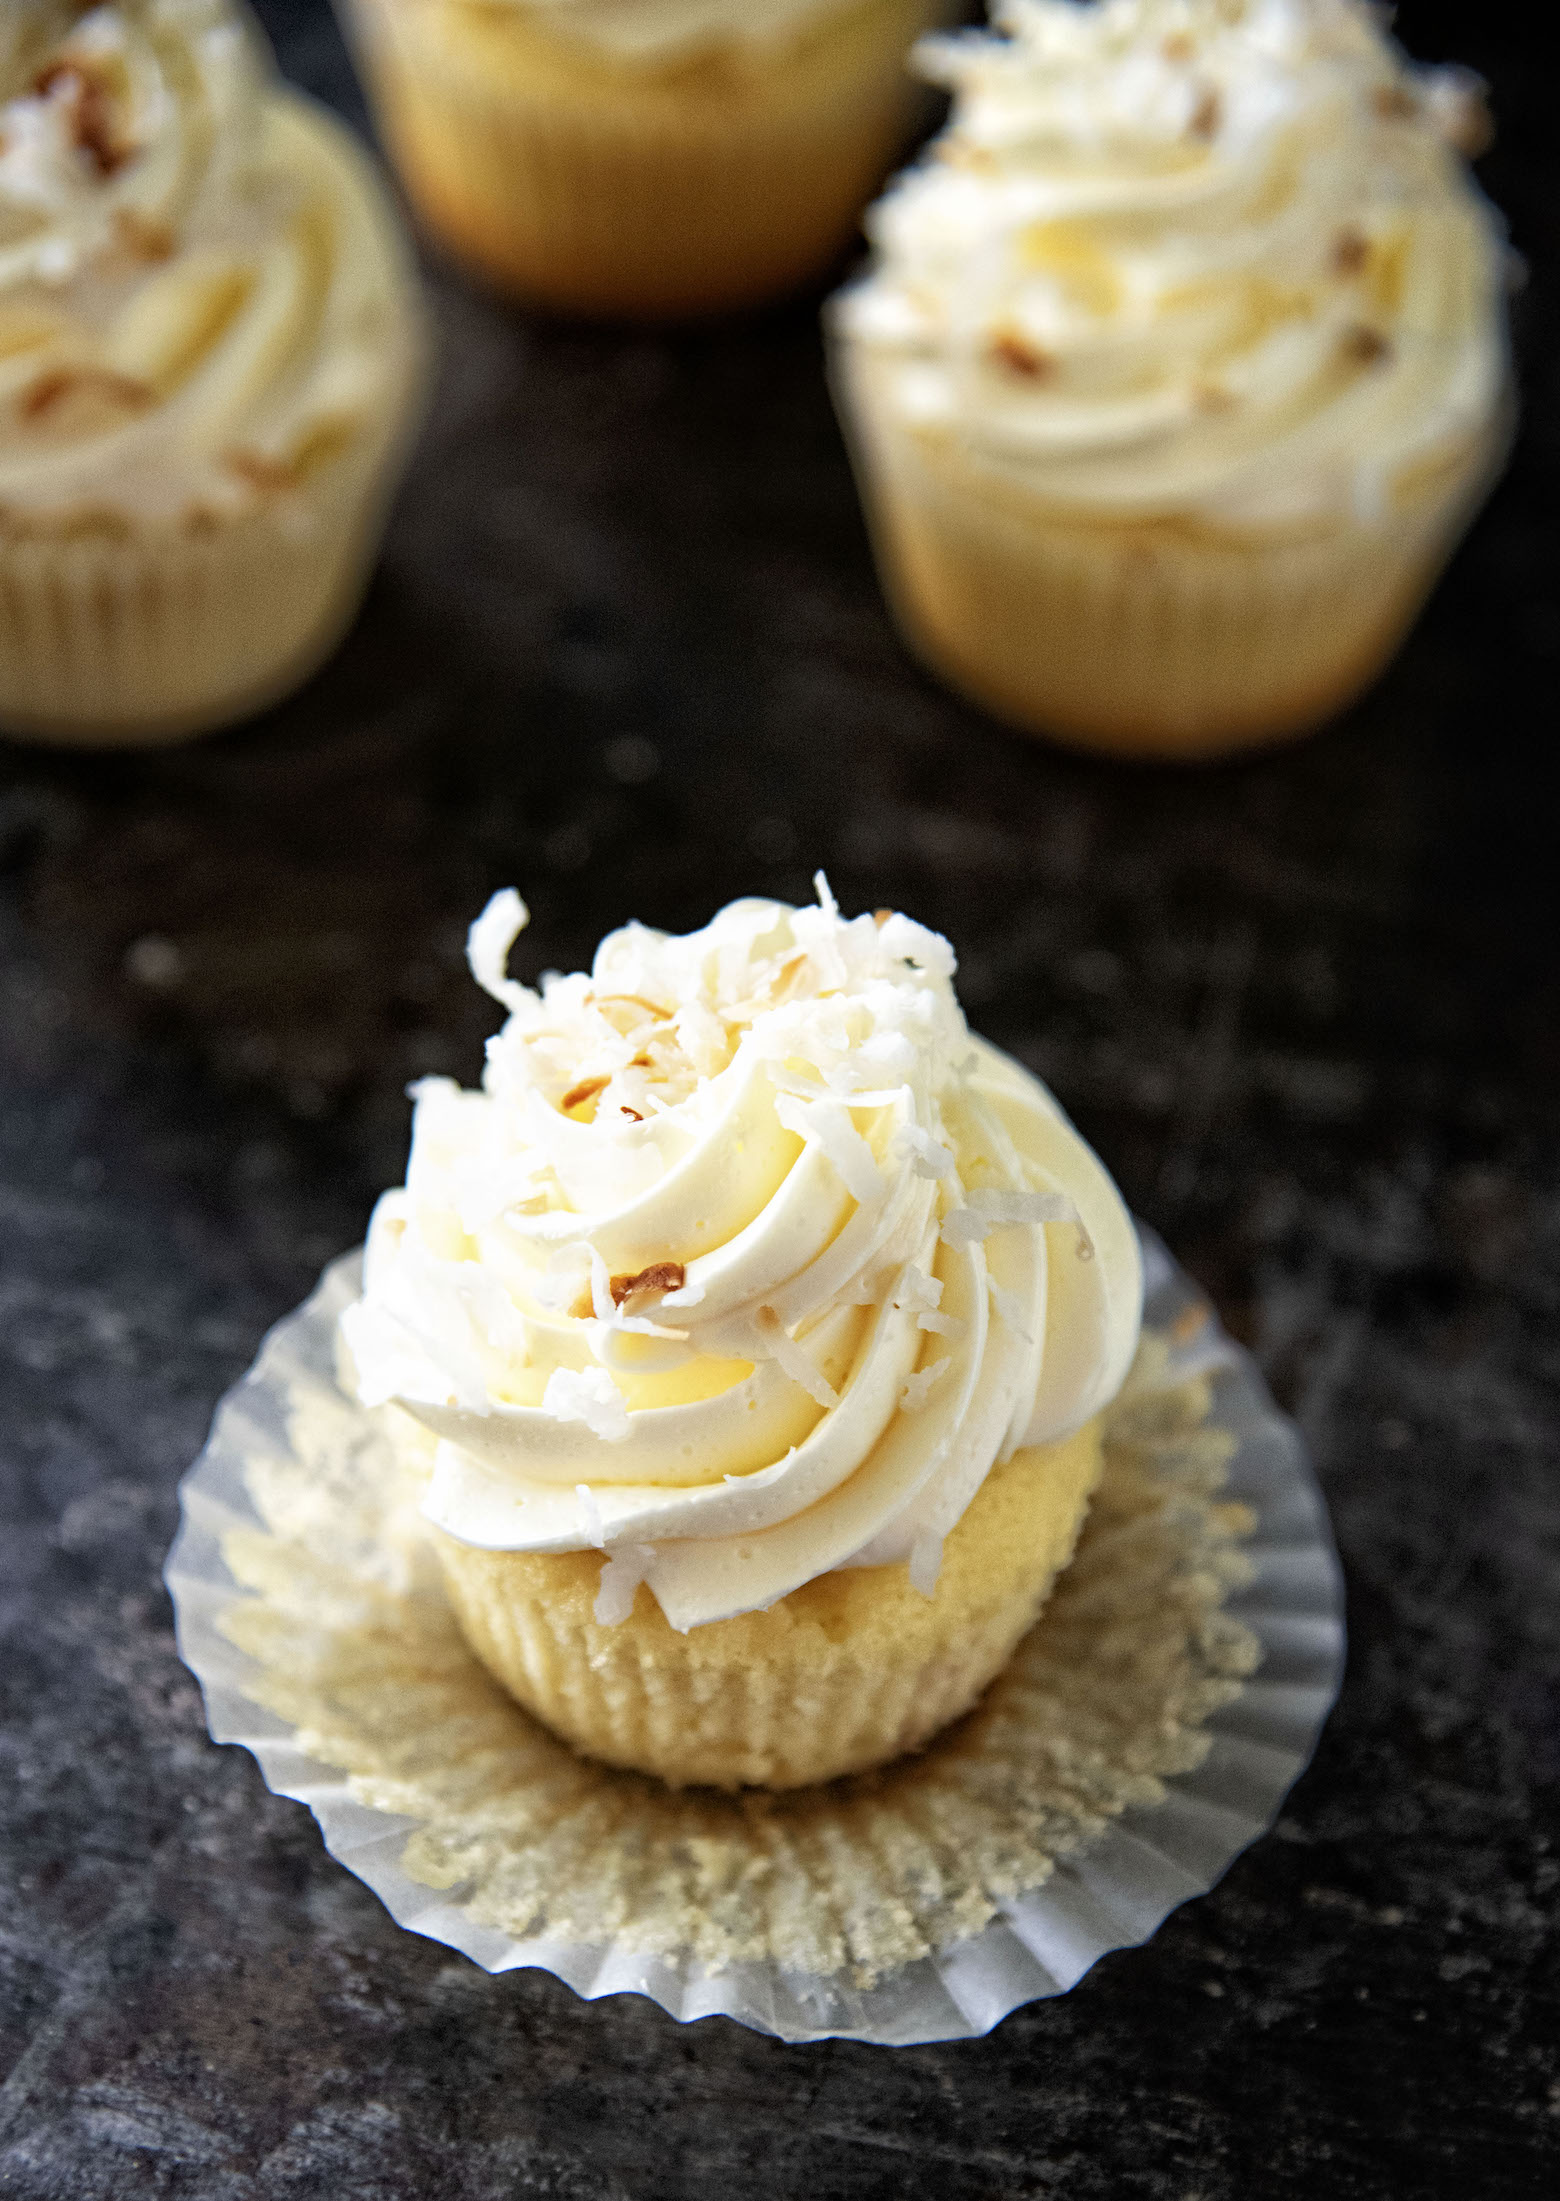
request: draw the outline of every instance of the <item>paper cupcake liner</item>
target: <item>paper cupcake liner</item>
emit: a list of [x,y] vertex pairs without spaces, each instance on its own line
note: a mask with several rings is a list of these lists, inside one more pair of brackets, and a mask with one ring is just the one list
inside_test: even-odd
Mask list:
[[835,349],[833,382],[849,437],[884,590],[907,642],[939,675],[1008,722],[1084,748],[1140,756],[1210,757],[1302,733],[1344,706],[1379,673],[1396,650],[1490,482],[1504,446],[1504,423],[1477,441],[1412,506],[1381,525],[1345,525],[1313,540],[1243,544],[1152,526],[1091,526],[1053,516],[995,473],[981,474],[950,443],[896,421],[872,366],[845,343]]
[[333,1265],[313,1297],[272,1331],[252,1372],[219,1407],[209,1445],[182,1485],[183,1524],[166,1568],[183,1656],[202,1684],[211,1736],[250,1748],[272,1790],[308,1803],[332,1854],[374,1889],[396,1920],[495,1971],[548,1969],[585,1997],[638,1991],[682,2021],[718,2012],[790,2041],[842,2036],[886,2045],[977,2036],[1025,2001],[1066,1991],[1107,1950],[1143,1941],[1176,1905],[1208,1889],[1270,1821],[1309,1756],[1342,1674],[1342,1590],[1323,1506],[1293,1427],[1276,1412],[1251,1361],[1225,1339],[1196,1291],[1149,1239],[1147,1325],[1137,1366],[1107,1422],[1107,1466],[1080,1549],[1035,1628],[979,1708],[917,1759],[793,1796],[678,1791],[577,1758],[504,1697],[458,1636],[416,1510],[417,1480],[335,1379],[334,1324],[359,1287],[356,1256]]
[[772,100],[743,80],[739,96],[721,97],[694,77],[685,88],[646,71],[646,83],[583,57],[571,72],[568,46],[531,27],[525,35],[564,58],[549,74],[490,74],[435,9],[401,6],[398,0],[341,0],[390,147],[411,197],[431,230],[486,278],[537,303],[576,312],[655,318],[747,306],[797,287],[836,256],[903,139],[920,96],[904,68],[908,45],[940,11],[887,0],[874,38],[841,43],[841,67],[832,76],[813,70],[795,86],[796,66],[782,53],[772,65]]

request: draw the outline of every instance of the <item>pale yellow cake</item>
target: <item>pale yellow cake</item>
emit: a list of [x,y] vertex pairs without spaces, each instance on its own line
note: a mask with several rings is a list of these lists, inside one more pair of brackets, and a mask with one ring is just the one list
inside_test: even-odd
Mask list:
[[[348,12],[387,142],[423,220],[455,253],[492,282],[536,303],[570,312],[655,319],[751,305],[793,289],[834,260],[903,140],[919,96],[904,66],[909,43],[938,13],[937,0],[782,0],[693,10],[694,30],[678,36],[689,7],[640,7],[634,25],[668,14],[665,39],[633,44],[613,35],[625,9],[506,0],[349,0]],[[766,11],[781,16],[775,36],[764,36]]]
[[547,1555],[476,1550],[440,1534],[438,1555],[467,1642],[498,1680],[549,1728],[593,1758],[653,1773],[675,1785],[796,1787],[881,1764],[915,1749],[972,1706],[1035,1620],[1058,1572],[1070,1559],[1101,1464],[1100,1428],[1093,1422],[1062,1443],[1023,1451],[992,1472],[946,1540],[941,1573],[930,1598],[913,1588],[906,1565],[848,1569],[817,1577],[769,1608],[678,1634],[642,1585],[627,1619],[605,1627],[592,1617],[603,1562],[594,1552]]

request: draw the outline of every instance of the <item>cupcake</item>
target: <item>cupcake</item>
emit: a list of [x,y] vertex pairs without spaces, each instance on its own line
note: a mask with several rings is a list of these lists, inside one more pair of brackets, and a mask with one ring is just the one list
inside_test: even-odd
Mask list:
[[917,95],[904,63],[911,40],[947,9],[941,0],[350,0],[347,8],[387,142],[430,229],[482,275],[527,300],[562,311],[641,318],[675,317],[748,305],[786,292],[823,270],[843,247],[912,121]]
[[276,83],[255,30],[226,0],[128,0],[86,9],[67,0],[7,7],[0,23],[0,728],[52,740],[107,744],[177,738],[243,715],[299,681],[335,643],[356,607],[423,387],[425,343],[413,272],[379,180],[349,134],[317,107]]
[[888,596],[907,638],[936,671],[1007,721],[1085,747],[1139,755],[1205,757],[1299,732],[1341,707],[1376,675],[1400,641],[1503,456],[1509,415],[1502,232],[1460,154],[1480,114],[1472,79],[1410,66],[1363,0],[1013,0],[995,11],[1001,31],[924,42],[918,65],[955,94],[949,127],[867,217],[876,264],[831,310],[832,372]]
[[469,936],[472,972],[510,1014],[489,1048],[480,1092],[437,1078],[419,1085],[407,1182],[380,1200],[369,1232],[362,1297],[341,1319],[344,1358],[363,1404],[388,1407],[398,1452],[428,1473],[424,1504],[458,1621],[477,1656],[529,1711],[586,1754],[680,1784],[796,1786],[882,1763],[916,1747],[971,1706],[1026,1632],[1071,1553],[1101,1461],[1099,1416],[1124,1380],[1138,1337],[1142,1281],[1133,1226],[1110,1179],[1036,1079],[968,1032],[955,999],[949,944],[897,913],[842,919],[820,876],[818,907],[741,900],[686,937],[631,925],[604,940],[589,974],[544,977],[539,995],[505,975],[526,911],[512,891],[493,900]]

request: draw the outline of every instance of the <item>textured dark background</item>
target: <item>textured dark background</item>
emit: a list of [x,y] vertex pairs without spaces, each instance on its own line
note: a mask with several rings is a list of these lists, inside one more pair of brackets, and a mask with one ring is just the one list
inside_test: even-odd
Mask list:
[[[256,726],[165,757],[75,760],[0,746],[0,2194],[44,2201],[167,2195],[213,2201],[495,2201],[505,2196],[969,2200],[1538,2195],[1560,2178],[1555,1810],[1560,1794],[1560,1215],[1552,695],[1559,669],[1555,88],[1525,47],[1520,0],[1457,8],[1410,0],[1400,26],[1414,51],[1471,60],[1493,80],[1503,135],[1484,172],[1533,271],[1518,308],[1527,418],[1519,459],[1392,674],[1347,720],[1288,754],[1195,775],[1093,766],[1023,743],[942,694],[907,661],[884,619],[819,368],[814,306],[687,336],[584,334],[523,320],[440,277],[441,396],[358,631],[312,688]],[[222,1391],[402,1167],[408,1077],[438,1067],[473,1075],[491,1013],[461,972],[463,927],[495,884],[520,882],[536,914],[522,964],[572,966],[628,915],[684,927],[744,890],[801,895],[820,860],[849,907],[898,902],[955,938],[972,1019],[1040,1070],[1259,1357],[1315,1449],[1347,1563],[1354,1648],[1342,1704],[1276,1832],[1154,1938],[977,2043],[909,2051],[777,2046],[718,2019],[684,2030],[635,1997],[587,2007],[546,1975],[494,1979],[395,1927],[242,1754],[209,1745],[159,1581],[180,1476]],[[262,5],[290,73],[359,112],[323,0]]]

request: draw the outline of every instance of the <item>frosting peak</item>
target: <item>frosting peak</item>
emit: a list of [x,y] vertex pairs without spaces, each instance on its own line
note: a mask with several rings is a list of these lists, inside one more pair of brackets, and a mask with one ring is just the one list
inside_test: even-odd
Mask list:
[[820,875],[817,907],[742,900],[683,938],[632,924],[603,941],[590,974],[548,975],[537,992],[507,977],[507,956],[527,916],[514,892],[498,895],[470,931],[472,972],[510,1015],[490,1044],[481,1092],[432,1079],[419,1086],[407,1183],[381,1200],[370,1233],[363,1299],[342,1322],[365,1403],[398,1402],[441,1439],[427,1505],[431,1519],[462,1540],[498,1549],[605,1549],[615,1565],[602,1610],[643,1578],[679,1628],[767,1605],[829,1568],[906,1559],[929,1590],[944,1537],[999,1456],[1068,1432],[1103,1405],[1121,1382],[1137,1336],[1140,1284],[1133,1230],[1109,1179],[1034,1079],[969,1035],[952,990],[954,954],[941,937],[893,912],[844,919]]
[[1419,468],[1457,457],[1488,426],[1504,382],[1499,234],[1458,153],[1478,123],[1476,79],[1411,66],[1361,0],[1009,0],[993,10],[999,31],[923,40],[917,63],[955,96],[949,128],[868,217],[879,266],[839,307],[844,332],[881,356],[900,411],[1058,504],[1107,517],[1188,512],[1259,523],[1376,515]]

